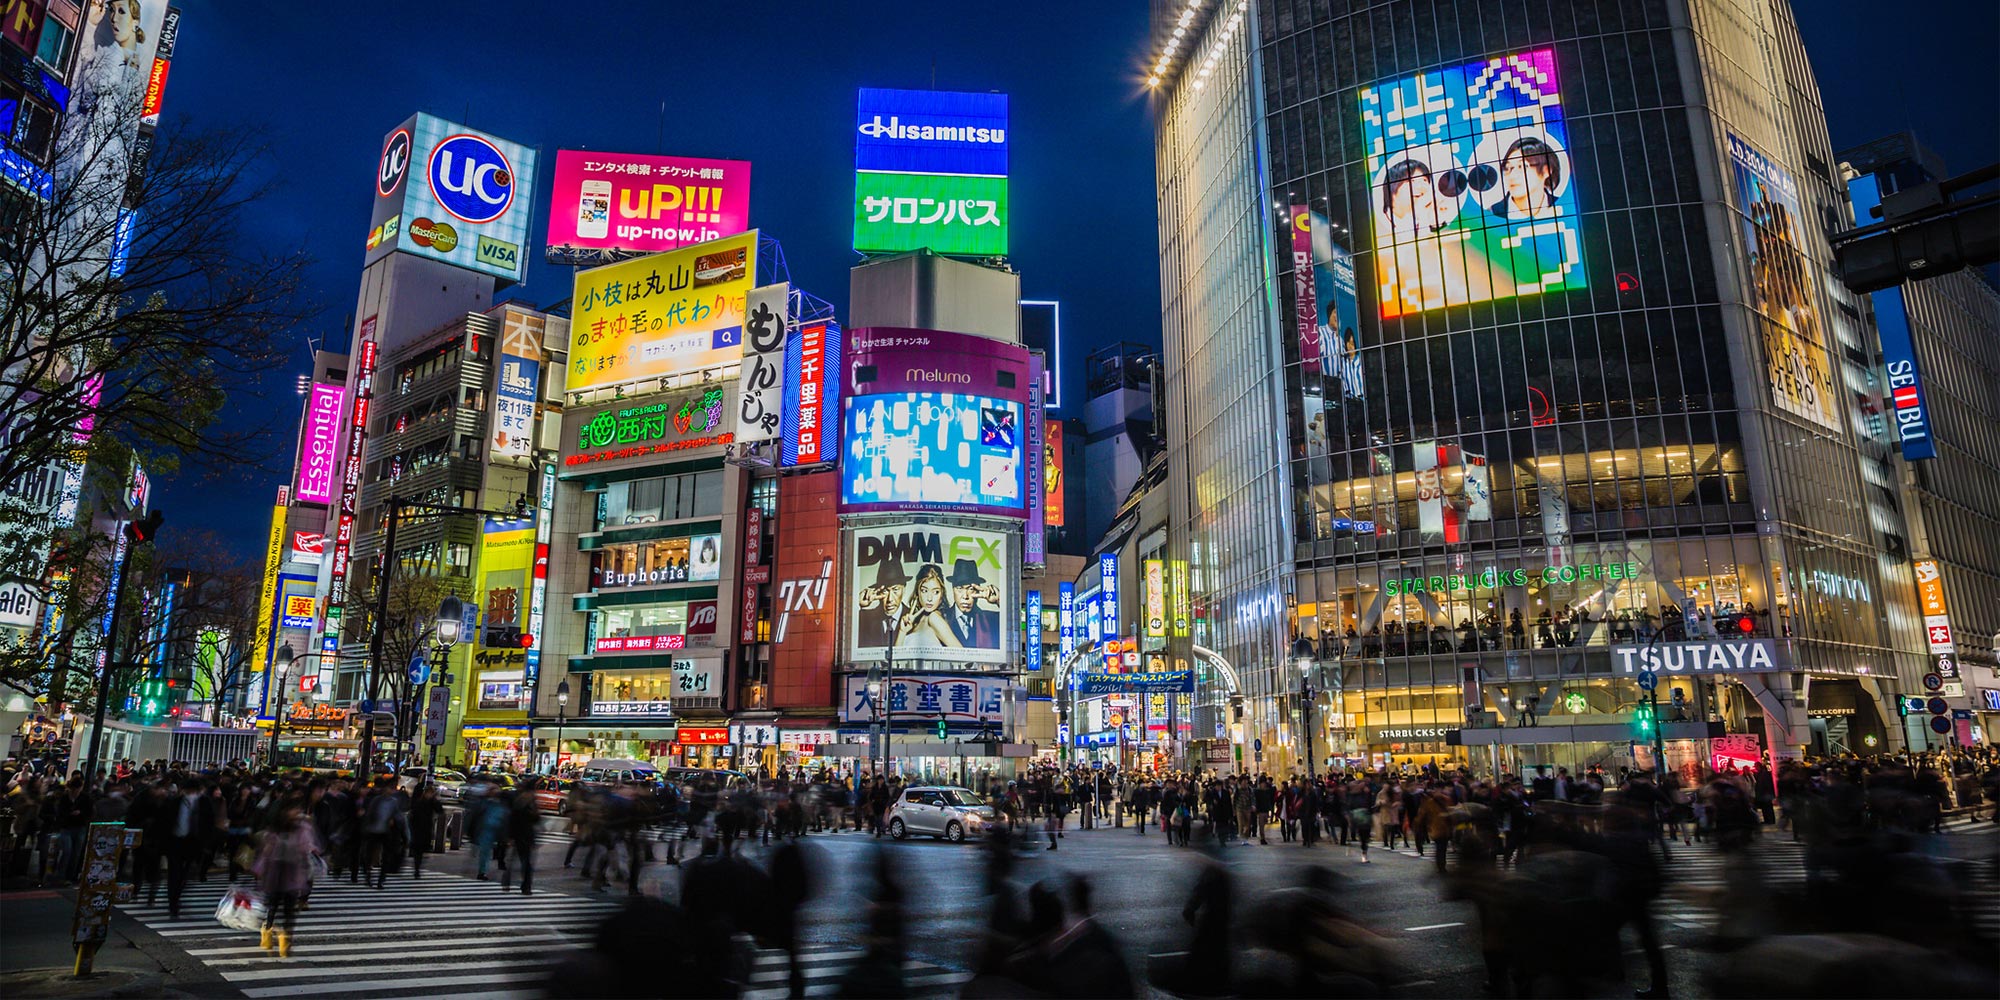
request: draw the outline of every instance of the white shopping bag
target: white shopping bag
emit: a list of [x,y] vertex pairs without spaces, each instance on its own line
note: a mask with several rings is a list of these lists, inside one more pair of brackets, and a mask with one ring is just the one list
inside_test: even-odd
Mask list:
[[258,931],[264,926],[267,905],[261,895],[254,890],[239,887],[231,890],[219,901],[215,916],[217,921],[227,927],[242,931]]

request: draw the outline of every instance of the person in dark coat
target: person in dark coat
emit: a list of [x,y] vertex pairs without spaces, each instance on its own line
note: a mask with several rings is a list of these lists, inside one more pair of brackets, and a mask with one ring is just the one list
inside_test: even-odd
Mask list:
[[[534,870],[534,853],[538,842],[540,811],[534,795],[535,779],[530,776],[524,778],[507,805],[506,836],[514,848],[521,877],[521,890],[523,895],[531,895]],[[503,869],[502,892],[510,890],[512,869]]]
[[438,821],[443,812],[443,805],[439,799],[435,785],[426,779],[419,787],[410,807],[409,817],[410,835],[410,848],[413,870],[413,879],[420,879],[424,857],[435,847]]
[[782,841],[773,851],[769,864],[770,884],[769,931],[770,943],[784,950],[787,957],[789,989],[792,997],[803,997],[805,993],[805,974],[800,959],[798,926],[800,911],[813,892],[812,879],[805,848],[797,840]]

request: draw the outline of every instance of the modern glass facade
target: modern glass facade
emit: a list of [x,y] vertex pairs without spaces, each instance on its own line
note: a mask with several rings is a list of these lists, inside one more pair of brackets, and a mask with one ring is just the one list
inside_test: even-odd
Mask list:
[[[1766,640],[1780,669],[1735,681],[1680,680],[1681,705],[1661,716],[1758,733],[1779,753],[1901,738],[1880,707],[1898,677],[1922,674],[1899,502],[1865,305],[1835,286],[1825,233],[1847,226],[1822,114],[1785,0],[1452,3],[1266,0],[1246,6],[1241,31],[1256,50],[1208,61],[1208,38],[1225,29],[1229,5],[1214,13],[1178,5],[1155,19],[1167,38],[1188,8],[1204,42],[1157,87],[1170,443],[1187,449],[1187,546],[1205,576],[1194,585],[1225,634],[1244,604],[1273,585],[1287,647],[1224,650],[1245,678],[1246,721],[1266,743],[1290,746],[1302,668],[1315,688],[1314,755],[1380,763],[1435,754],[1503,765],[1614,763],[1625,749],[1605,728],[1627,724],[1639,695],[1618,648]],[[1254,263],[1230,256],[1217,232],[1225,197],[1174,198],[1206,169],[1261,184]],[[1273,275],[1245,298],[1269,313],[1277,355],[1232,314],[1185,313],[1223,288]],[[1285,531],[1284,550],[1205,547],[1217,525],[1242,517]],[[1202,490],[1235,468],[1277,479],[1282,513],[1264,493]],[[1861,709],[1816,724],[1805,674]],[[1528,721],[1587,728],[1550,733],[1544,741],[1472,731]],[[1278,430],[1249,386],[1280,393]],[[1257,118],[1247,122],[1220,113],[1233,99]]]

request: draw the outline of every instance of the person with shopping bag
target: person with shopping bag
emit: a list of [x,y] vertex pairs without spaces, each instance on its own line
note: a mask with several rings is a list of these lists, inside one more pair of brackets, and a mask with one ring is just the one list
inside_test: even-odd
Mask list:
[[260,946],[267,952],[272,949],[274,930],[279,957],[289,957],[298,906],[303,895],[309,891],[314,871],[313,860],[320,848],[313,826],[305,821],[303,809],[295,802],[285,804],[273,827],[267,831],[253,869],[265,898],[265,919],[261,929]]

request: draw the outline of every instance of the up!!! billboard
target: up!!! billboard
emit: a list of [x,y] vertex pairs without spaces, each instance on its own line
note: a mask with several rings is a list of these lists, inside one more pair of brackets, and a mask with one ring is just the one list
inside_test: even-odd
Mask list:
[[588,151],[560,150],[556,152],[547,245],[549,260],[567,263],[600,251],[655,253],[742,233],[748,229],[751,164],[746,161]]
[[510,284],[526,276],[522,248],[527,245],[537,154],[534,149],[420,112],[386,135],[378,160],[374,206],[364,262],[372,264],[393,252],[406,252],[492,276]]
[[915,660],[990,664],[1009,663],[1018,632],[1011,626],[1019,612],[1015,593],[1020,571],[1011,533],[955,526],[905,523],[849,530],[846,616],[848,662],[880,661],[892,653],[896,661]]

